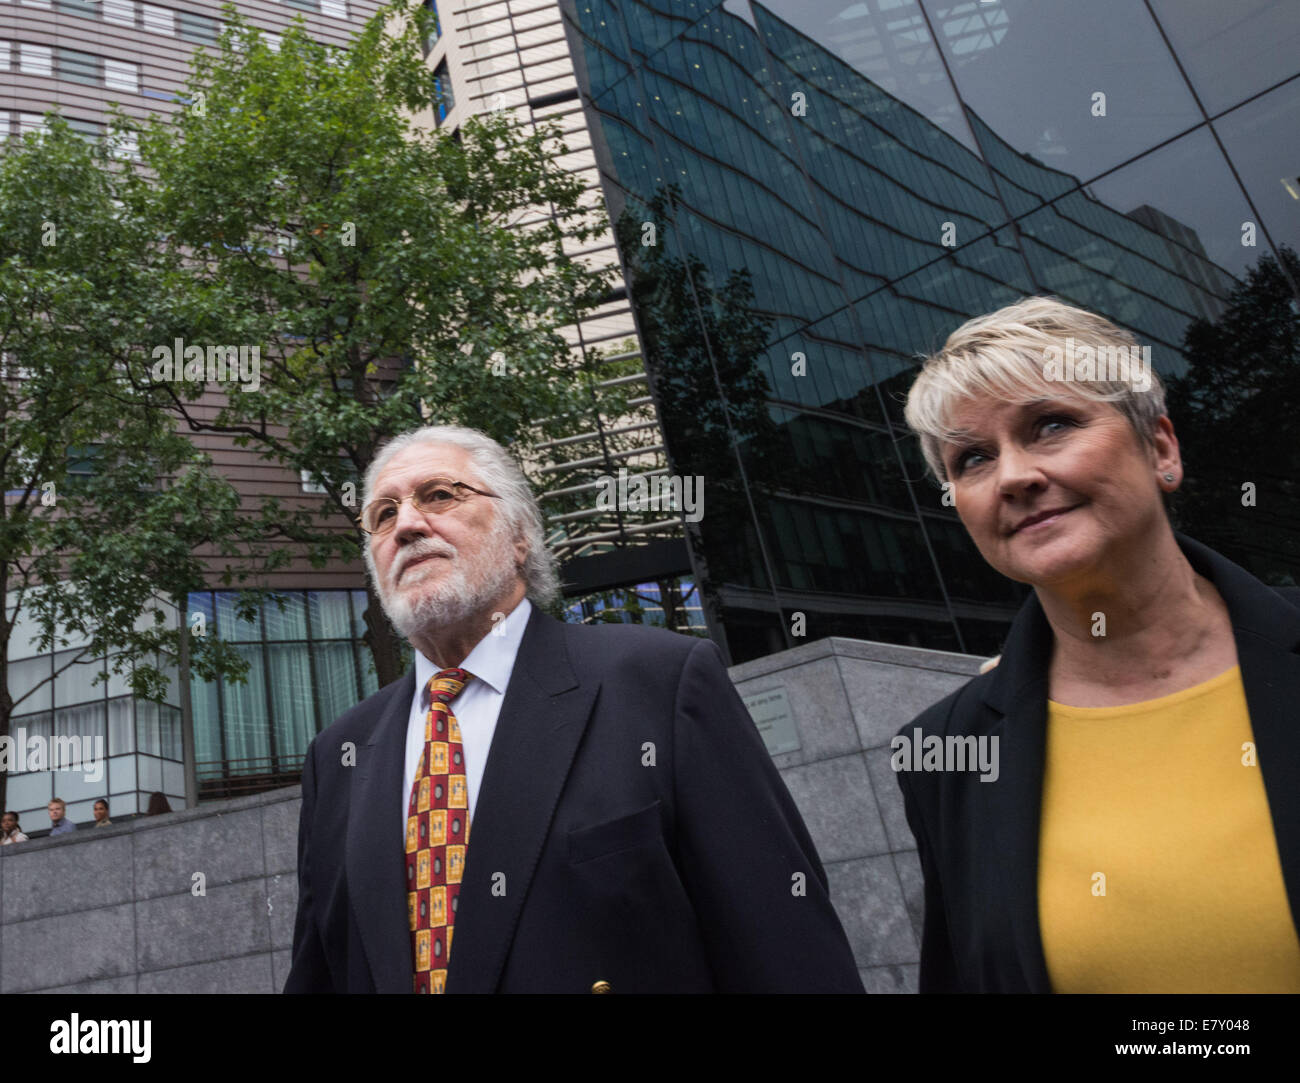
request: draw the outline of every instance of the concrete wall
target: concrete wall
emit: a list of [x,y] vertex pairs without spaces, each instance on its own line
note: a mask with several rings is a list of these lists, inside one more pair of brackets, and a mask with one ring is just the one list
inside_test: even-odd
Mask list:
[[737,666],[729,671],[740,692],[747,698],[768,689],[784,689],[800,744],[799,750],[776,754],[773,759],[798,806],[827,871],[832,899],[847,933],[868,993],[916,992],[923,903],[923,884],[915,843],[905,819],[900,790],[889,763],[891,737],[915,715],[977,674],[982,658],[841,638],[828,638]]
[[[202,805],[199,809],[0,848],[0,992],[274,992],[282,988],[288,970],[296,896],[295,868],[299,789],[294,788]],[[918,712],[977,673],[979,658],[843,639],[826,639],[732,668],[732,677],[745,697],[782,689],[788,709],[786,737],[799,747],[774,758],[809,827],[830,878],[832,897],[850,938],[868,992],[915,992],[923,896],[919,865],[888,758],[890,736]],[[195,873],[204,877],[205,895],[194,895]]]
[[[296,834],[301,791],[294,787],[258,795],[205,804],[195,809],[0,848],[0,992],[278,992],[287,976],[296,898]],[[206,895],[193,895],[194,873],[203,873]]]

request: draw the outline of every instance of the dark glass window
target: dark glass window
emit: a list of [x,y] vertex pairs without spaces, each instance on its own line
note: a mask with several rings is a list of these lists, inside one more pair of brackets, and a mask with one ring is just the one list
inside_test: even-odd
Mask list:
[[434,24],[425,37],[423,43],[423,49],[426,56],[432,49],[441,36],[437,5],[436,0],[424,0],[423,7],[432,13],[434,17]]
[[[1123,0],[1100,0],[1084,5],[1065,0],[1001,0],[983,13],[975,0],[924,0],[924,6],[947,58],[959,93],[976,116],[1007,144],[1040,165],[1086,181],[1204,120],[1146,8]],[[975,20],[990,20],[996,6],[1002,20],[993,32],[973,32]]]
[[100,12],[98,3],[94,3],[89,0],[55,0],[54,9],[62,14],[77,15],[92,18],[99,18]]
[[[1300,80],[1295,80],[1215,120],[1214,125],[1274,244],[1300,250]],[[1258,235],[1255,248],[1242,247],[1241,220],[1234,223],[1236,245],[1251,253],[1252,262],[1267,242]]]
[[1154,12],[1206,110],[1212,115],[1228,109],[1252,95],[1294,75],[1300,50],[1300,6],[1292,0],[1238,0],[1231,4],[1214,3],[1209,0],[1151,0]]
[[179,36],[184,40],[204,44],[216,44],[219,38],[220,24],[217,20],[208,16],[177,12],[178,27]]
[[434,87],[438,100],[436,108],[437,121],[440,125],[446,118],[455,105],[453,90],[446,61],[444,59],[436,68],[434,74]]
[[94,86],[104,85],[103,60],[95,55],[75,50],[58,47],[55,51],[56,70],[58,78]]

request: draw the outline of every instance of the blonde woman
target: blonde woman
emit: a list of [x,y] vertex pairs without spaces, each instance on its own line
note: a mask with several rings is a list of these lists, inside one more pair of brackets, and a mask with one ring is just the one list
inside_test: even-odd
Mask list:
[[[910,392],[905,414],[935,475],[949,487],[958,515],[987,563],[1034,589],[1013,623],[998,664],[925,712],[898,735],[934,751],[927,760],[897,756],[898,777],[926,882],[920,982],[921,992],[1300,992],[1300,590],[1271,588],[1215,552],[1173,531],[1162,499],[1182,481],[1179,447],[1148,352],[1108,320],[1048,298],[1032,298],[962,325],[924,365]],[[985,781],[950,753],[973,737],[997,757],[996,779]]]

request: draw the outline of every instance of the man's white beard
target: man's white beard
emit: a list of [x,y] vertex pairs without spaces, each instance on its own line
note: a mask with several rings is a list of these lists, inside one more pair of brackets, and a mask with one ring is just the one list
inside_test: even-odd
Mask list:
[[[377,584],[381,604],[397,632],[409,641],[414,635],[457,625],[487,610],[505,594],[518,576],[513,545],[506,523],[498,521],[493,532],[472,556],[466,556],[442,539],[426,538],[413,542],[400,552],[389,573],[389,583]],[[399,590],[393,579],[394,572],[426,552],[441,555],[401,575]],[[424,585],[421,579],[440,572],[436,580]],[[448,558],[451,567],[443,566]]]

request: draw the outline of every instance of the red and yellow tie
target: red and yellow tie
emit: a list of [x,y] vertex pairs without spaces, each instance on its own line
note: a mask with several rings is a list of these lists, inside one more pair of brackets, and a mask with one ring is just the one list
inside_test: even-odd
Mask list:
[[415,993],[444,993],[456,911],[469,834],[468,793],[460,728],[449,704],[472,676],[465,670],[453,668],[441,670],[430,681],[430,709],[426,719],[425,750],[418,766],[409,801],[405,850],[408,892],[408,915],[412,941]]

